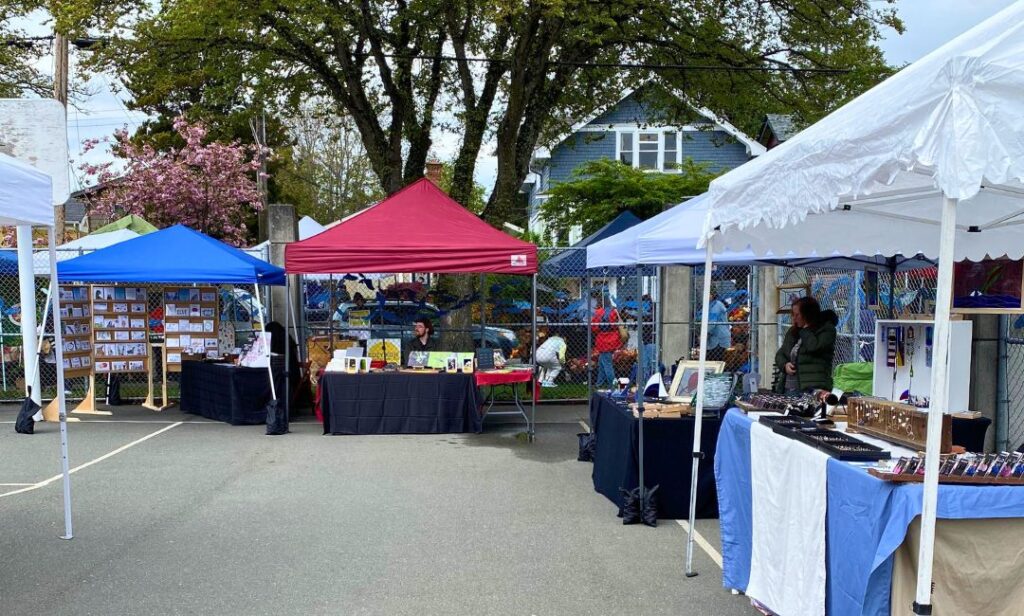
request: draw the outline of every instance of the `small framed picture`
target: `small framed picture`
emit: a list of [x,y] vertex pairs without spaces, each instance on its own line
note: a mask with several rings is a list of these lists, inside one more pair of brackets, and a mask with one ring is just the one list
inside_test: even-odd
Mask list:
[[793,303],[801,297],[810,296],[810,286],[807,284],[787,284],[777,286],[776,289],[778,295],[777,314],[789,314]]
[[446,372],[451,373],[458,372],[459,366],[458,357],[454,355],[449,355],[446,361]]
[[359,363],[359,367],[358,371],[361,373],[369,373],[371,370],[371,365],[372,359],[368,357],[356,357]]
[[[689,402],[697,391],[699,372],[699,361],[691,361],[686,360],[678,362],[669,391],[669,400]],[[705,362],[706,374],[719,374],[724,372],[725,362],[719,361]]]
[[355,357],[345,357],[345,366],[346,372],[350,374],[356,374],[359,370],[359,358]]

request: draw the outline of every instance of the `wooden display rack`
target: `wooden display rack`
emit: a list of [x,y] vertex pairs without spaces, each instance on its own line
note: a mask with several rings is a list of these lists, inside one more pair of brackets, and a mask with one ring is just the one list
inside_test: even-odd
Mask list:
[[203,355],[210,350],[219,351],[219,295],[216,287],[208,286],[164,286],[162,292],[164,319],[164,385],[166,389],[166,372],[180,372],[182,357],[190,351]]
[[[938,482],[944,484],[977,485],[1001,485],[1024,486],[1024,477],[987,477],[944,475],[939,475]],[[922,483],[925,475],[911,474],[896,474],[884,472],[874,468],[868,468],[869,474],[882,480],[897,483]]]
[[[89,377],[89,388],[85,397],[71,412],[82,414],[111,415],[110,411],[101,411],[96,409],[94,393],[93,363],[91,298],[90,287],[86,285],[59,285],[60,315],[64,345],[63,356],[65,362],[64,371],[64,378]],[[55,398],[43,408],[44,421],[59,421],[58,399]]]
[[[847,431],[853,433],[862,433],[918,451],[926,449],[928,413],[911,405],[870,397],[848,398],[847,405],[848,418]],[[942,425],[942,433],[939,453],[945,454],[952,451],[952,420],[948,414],[943,414]]]

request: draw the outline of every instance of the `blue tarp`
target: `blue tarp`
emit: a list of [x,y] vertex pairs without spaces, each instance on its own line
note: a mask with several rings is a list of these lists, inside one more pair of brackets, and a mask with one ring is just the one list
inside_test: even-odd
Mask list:
[[58,264],[58,278],[62,281],[90,282],[157,283],[220,283],[285,285],[285,273],[283,269],[251,256],[242,251],[182,225],[176,225],[171,227],[114,245]]
[[[589,245],[617,234],[641,222],[641,219],[629,211],[624,211],[613,220],[597,231],[566,250],[542,263],[540,270],[541,276],[561,277],[566,278],[587,276],[585,248]],[[592,270],[589,274],[615,277],[636,276],[636,267],[614,267],[606,269]],[[649,270],[644,273],[650,275]]]
[[12,250],[0,250],[0,275],[18,275],[18,264],[17,253]]

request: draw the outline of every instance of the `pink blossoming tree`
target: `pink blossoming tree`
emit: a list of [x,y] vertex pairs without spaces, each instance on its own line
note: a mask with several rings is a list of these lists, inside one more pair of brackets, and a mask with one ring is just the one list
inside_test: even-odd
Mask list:
[[[259,172],[259,148],[238,143],[203,143],[208,131],[202,123],[191,123],[179,116],[174,122],[174,127],[185,143],[184,147],[160,152],[148,145],[138,145],[132,142],[126,129],[115,132],[114,152],[128,163],[123,171],[116,171],[111,162],[98,165],[85,163],[79,169],[107,186],[90,199],[90,209],[98,215],[115,218],[131,214],[140,216],[160,228],[180,223],[235,245],[241,245],[247,241],[246,219],[254,212],[262,209],[262,201],[257,186],[256,177]],[[99,140],[85,142],[85,152],[97,146]]]

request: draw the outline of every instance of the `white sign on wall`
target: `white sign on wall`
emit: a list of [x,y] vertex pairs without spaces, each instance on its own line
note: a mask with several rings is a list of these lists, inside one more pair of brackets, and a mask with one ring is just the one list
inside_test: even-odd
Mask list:
[[65,203],[69,197],[69,158],[65,108],[55,99],[0,99],[0,151],[30,165],[52,177],[53,203],[57,205]]

